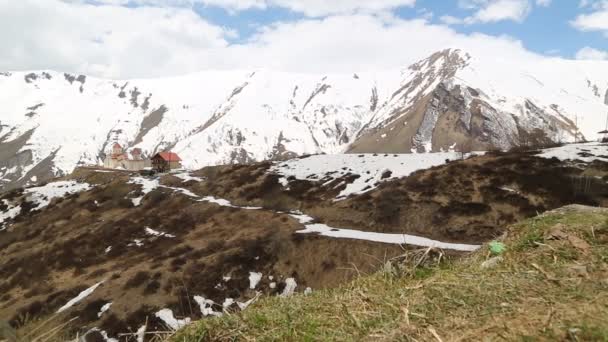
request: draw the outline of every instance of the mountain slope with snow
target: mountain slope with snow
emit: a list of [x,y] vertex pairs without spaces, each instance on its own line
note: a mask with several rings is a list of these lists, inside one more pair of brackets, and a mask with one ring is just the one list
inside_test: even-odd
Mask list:
[[435,54],[429,58],[411,66],[401,86],[375,114],[358,140],[351,148],[351,152],[370,152],[383,148],[387,152],[436,152],[454,147],[462,149],[473,149],[508,148],[521,145],[597,138],[597,132],[605,127],[608,110],[608,63],[539,58],[525,61],[499,60],[489,60],[472,56],[458,50],[446,50]]
[[118,142],[129,148],[139,147],[147,154],[169,149],[179,152],[187,168],[270,159],[283,159],[302,154],[356,152],[419,152],[438,151],[468,145],[475,149],[496,147],[506,148],[536,139],[573,141],[577,123],[586,138],[595,140],[597,131],[604,127],[608,106],[604,104],[604,97],[608,92],[608,63],[536,58],[525,62],[488,60],[457,50],[445,50],[405,69],[382,72],[326,75],[296,74],[264,70],[252,71],[210,71],[164,79],[114,81],[48,71],[0,73],[0,190],[25,185],[69,173],[78,165],[99,164],[111,143]]

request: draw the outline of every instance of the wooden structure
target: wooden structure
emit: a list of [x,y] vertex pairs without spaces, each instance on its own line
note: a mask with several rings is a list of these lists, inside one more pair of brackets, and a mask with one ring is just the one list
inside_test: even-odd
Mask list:
[[166,172],[177,169],[181,169],[181,159],[176,153],[170,152],[160,152],[153,156],[151,160],[152,162],[152,167],[155,171],[160,172]]

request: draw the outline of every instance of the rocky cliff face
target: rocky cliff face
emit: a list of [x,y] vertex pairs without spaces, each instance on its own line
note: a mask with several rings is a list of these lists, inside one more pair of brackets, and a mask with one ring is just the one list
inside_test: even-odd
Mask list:
[[147,80],[113,81],[47,71],[0,74],[0,102],[3,106],[0,118],[0,190],[26,185],[71,172],[77,165],[98,164],[111,144],[116,141],[129,148],[139,147],[147,154],[169,149],[178,152],[188,168],[194,169],[202,166],[287,158],[302,154],[356,152],[427,152],[454,149],[506,148],[535,141],[572,141],[577,133],[577,125],[585,138],[594,139],[599,128],[604,126],[608,109],[601,95],[608,90],[608,64],[604,62],[586,62],[533,58],[525,63],[505,60],[489,60],[458,50],[444,50],[401,71],[331,75],[305,75],[266,71],[208,71],[174,78]]
[[[552,91],[544,89],[530,89],[529,98],[524,92],[522,96],[507,97],[494,95],[485,91],[495,89],[491,82],[502,83],[501,77],[486,76],[481,78],[478,71],[486,67],[467,54],[457,50],[446,50],[410,67],[410,75],[400,88],[374,116],[350,148],[350,152],[434,152],[452,149],[466,150],[504,149],[519,145],[574,140],[577,130],[571,114],[555,103],[550,103],[548,98],[534,97],[535,93]],[[523,88],[527,82],[516,80]],[[599,104],[596,112],[602,112]],[[587,130],[593,136],[594,132]]]

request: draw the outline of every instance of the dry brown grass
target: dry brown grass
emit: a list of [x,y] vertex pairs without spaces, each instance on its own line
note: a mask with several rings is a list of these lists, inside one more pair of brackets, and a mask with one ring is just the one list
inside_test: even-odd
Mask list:
[[307,296],[301,295],[287,300],[274,297],[264,299],[242,313],[200,321],[173,337],[171,341],[386,341],[492,341],[496,340],[549,341],[561,340],[584,341],[608,341],[608,250],[608,216],[606,212],[565,211],[543,215],[512,227],[505,241],[508,249],[495,267],[482,268],[481,264],[491,258],[486,248],[464,259],[437,263],[420,262],[420,254],[410,257],[409,263],[388,263],[384,270],[372,276],[362,277],[354,282],[336,289],[319,291]]

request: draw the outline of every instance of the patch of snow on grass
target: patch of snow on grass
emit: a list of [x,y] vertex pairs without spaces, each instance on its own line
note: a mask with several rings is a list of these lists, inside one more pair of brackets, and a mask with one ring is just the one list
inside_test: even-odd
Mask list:
[[258,207],[247,207],[249,206],[242,207],[233,205],[230,201],[223,199],[218,199],[212,196],[209,196],[202,198],[202,202],[203,201],[215,204],[226,207],[242,209],[247,210],[260,210],[264,208]]
[[215,312],[213,309],[214,301],[205,298],[200,296],[194,296],[194,300],[196,301],[200,308],[201,312],[204,317],[211,316],[220,316],[223,314],[220,312]]
[[6,229],[5,225],[5,221],[13,219],[18,216],[21,212],[21,207],[20,205],[14,206],[12,206],[8,200],[3,200],[3,204],[8,207],[8,209],[0,212],[0,231]]
[[95,332],[99,332],[99,333],[105,342],[120,342],[116,339],[112,338],[111,339],[108,335],[106,331],[101,330],[97,328],[92,328],[83,335],[84,340],[87,340],[87,336],[92,333]]
[[301,224],[307,224],[315,220],[313,218],[309,216],[298,212],[295,212],[288,215],[298,220]]
[[316,233],[322,236],[370,241],[392,244],[421,246],[422,247],[429,247],[450,250],[465,251],[469,252],[478,250],[481,246],[477,245],[461,244],[453,243],[446,243],[430,239],[412,235],[404,234],[392,234],[386,233],[368,232],[346,229],[338,229],[330,227],[324,224],[311,224],[304,226],[307,228],[296,233],[305,234]]
[[250,285],[250,289],[255,289],[257,285],[261,280],[263,275],[261,274],[263,273],[251,272],[250,271],[249,279]]
[[[361,176],[346,186],[336,199],[343,199],[352,194],[360,194],[375,189],[377,183],[383,182],[393,178],[405,177],[416,171],[444,164],[448,160],[461,159],[458,152],[449,152],[414,154],[349,154],[327,155],[316,155],[301,159],[294,159],[289,161],[276,163],[269,172],[281,175],[280,183],[285,187],[287,182],[286,178],[292,176],[299,180],[310,180],[310,175],[316,175],[314,179],[323,180],[326,185],[333,181],[351,174]],[[383,179],[382,174],[387,170],[391,171],[391,177]]]
[[94,292],[103,282],[103,281],[94,285],[83,291],[77,296],[69,301],[56,312],[60,313],[70,308]]
[[407,244],[416,246],[437,248],[462,251],[474,251],[480,248],[480,245],[475,245],[448,243],[437,241],[430,239],[412,235],[404,234],[394,234],[386,233],[368,232],[330,227],[324,224],[311,224],[315,220],[311,217],[301,213],[293,213],[288,215],[297,220],[307,228],[296,232],[302,234],[309,234],[316,233],[323,236],[338,238],[344,238],[392,244],[398,244],[402,245]]
[[28,200],[37,205],[30,210],[39,210],[47,206],[54,199],[64,197],[71,194],[77,193],[91,189],[91,185],[84,183],[79,183],[75,181],[61,181],[57,182],[49,183],[43,186],[35,187],[27,189],[23,192]]
[[134,239],[133,242],[128,244],[127,246],[131,246],[142,247],[144,245],[142,241],[139,239]]
[[294,278],[287,278],[285,281],[285,287],[280,295],[282,297],[288,297],[292,295],[297,287],[297,284]]
[[516,190],[511,188],[505,187],[501,187],[500,190],[501,190],[513,193],[518,193],[520,192]]
[[172,175],[183,180],[183,182],[193,181],[202,182],[204,181],[204,178],[193,176],[187,172],[183,172],[179,173],[176,173]]
[[570,144],[559,147],[546,149],[536,156],[549,159],[554,157],[562,161],[567,160],[580,160],[584,162],[593,162],[594,160],[598,160],[608,162],[608,144],[604,144],[596,142],[591,143],[575,144]]
[[189,190],[181,188],[174,187],[162,186],[162,187],[173,190],[173,191],[180,192],[185,195],[196,199],[200,198],[200,196],[196,194]]
[[155,230],[148,227],[146,227],[145,230],[146,234],[159,237],[175,238],[175,235],[170,234],[158,231]]
[[147,329],[147,325],[144,324],[144,325],[139,328],[136,333],[137,342],[144,342],[146,329]]
[[109,310],[112,304],[112,302],[110,302],[103,305],[98,313],[98,317],[100,317],[108,310]]
[[226,309],[233,305],[235,302],[233,298],[226,298],[223,303],[222,305],[224,309]]
[[189,317],[182,319],[177,319],[175,318],[171,309],[166,308],[159,311],[155,313],[155,316],[160,319],[170,328],[175,331],[180,329],[190,324],[191,320]]
[[143,199],[147,194],[156,189],[160,186],[159,179],[155,178],[156,179],[151,179],[140,177],[134,177],[129,180],[128,184],[136,184],[141,186],[141,190],[143,194],[142,196],[137,198],[133,198],[132,201],[135,207],[140,206]]

